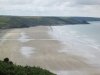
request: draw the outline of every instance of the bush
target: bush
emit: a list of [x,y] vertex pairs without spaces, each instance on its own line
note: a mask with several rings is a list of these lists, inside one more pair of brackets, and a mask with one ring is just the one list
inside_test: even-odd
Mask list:
[[22,66],[13,64],[13,63],[11,60],[10,62],[8,58],[5,58],[4,61],[0,61],[0,75],[57,75],[50,72],[47,70],[43,69],[39,67],[35,67],[25,66],[26,67]]
[[9,58],[4,58],[4,62],[8,62],[7,63],[9,62]]

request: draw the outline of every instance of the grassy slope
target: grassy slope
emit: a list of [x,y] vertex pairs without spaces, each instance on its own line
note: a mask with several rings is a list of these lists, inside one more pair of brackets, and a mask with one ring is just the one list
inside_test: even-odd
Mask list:
[[37,67],[31,67],[27,66],[25,67],[18,65],[11,64],[6,62],[0,61],[0,75],[57,75],[55,74],[54,74],[44,69]]
[[9,16],[0,16],[0,28],[16,28],[27,27],[41,25],[56,25],[71,24],[87,24],[87,21],[81,20],[77,20],[76,18],[62,17],[23,17]]

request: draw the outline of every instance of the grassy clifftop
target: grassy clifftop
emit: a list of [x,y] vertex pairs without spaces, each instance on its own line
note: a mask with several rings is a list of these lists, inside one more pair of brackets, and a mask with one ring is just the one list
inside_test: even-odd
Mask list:
[[41,25],[59,25],[74,24],[88,24],[88,21],[92,19],[92,21],[95,20],[100,20],[100,19],[96,18],[84,17],[36,17],[32,16],[34,17],[30,17],[26,16],[28,17],[22,16],[17,17],[19,16],[0,16],[0,28],[16,28],[27,27]]
[[25,67],[18,65],[13,64],[13,63],[6,58],[4,61],[0,61],[0,75],[57,75],[50,72],[47,70],[37,67],[33,67],[25,66]]

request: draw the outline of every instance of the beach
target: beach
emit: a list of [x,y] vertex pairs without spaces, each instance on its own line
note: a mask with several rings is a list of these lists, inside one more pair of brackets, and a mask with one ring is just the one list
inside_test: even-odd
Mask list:
[[[95,55],[100,52],[98,51],[94,51],[98,49],[88,46],[86,45],[88,44],[77,35],[76,37],[75,34],[76,33],[67,29],[64,30],[70,31],[71,32],[67,32],[63,31],[64,29],[66,27],[54,26],[34,26],[36,27],[24,28],[20,28],[10,29],[5,33],[4,34],[2,38],[0,38],[0,59],[2,60],[6,57],[7,57],[16,64],[26,66],[24,65],[34,66],[38,66],[45,69],[49,70],[52,72],[57,74],[58,75],[100,75],[100,66],[99,61],[97,62],[98,58],[99,60],[99,55]],[[88,41],[88,43],[89,43],[91,44],[92,43]],[[72,35],[73,33],[74,35]],[[85,41],[87,41],[86,39]]]

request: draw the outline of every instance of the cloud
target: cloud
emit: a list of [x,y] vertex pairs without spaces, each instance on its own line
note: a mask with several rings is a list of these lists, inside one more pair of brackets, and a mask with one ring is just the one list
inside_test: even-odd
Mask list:
[[86,5],[100,5],[100,0],[75,0],[76,5],[77,4]]
[[100,0],[0,0],[0,14],[3,15],[44,15],[48,16],[46,15],[53,16],[100,16],[99,14],[100,12]]

